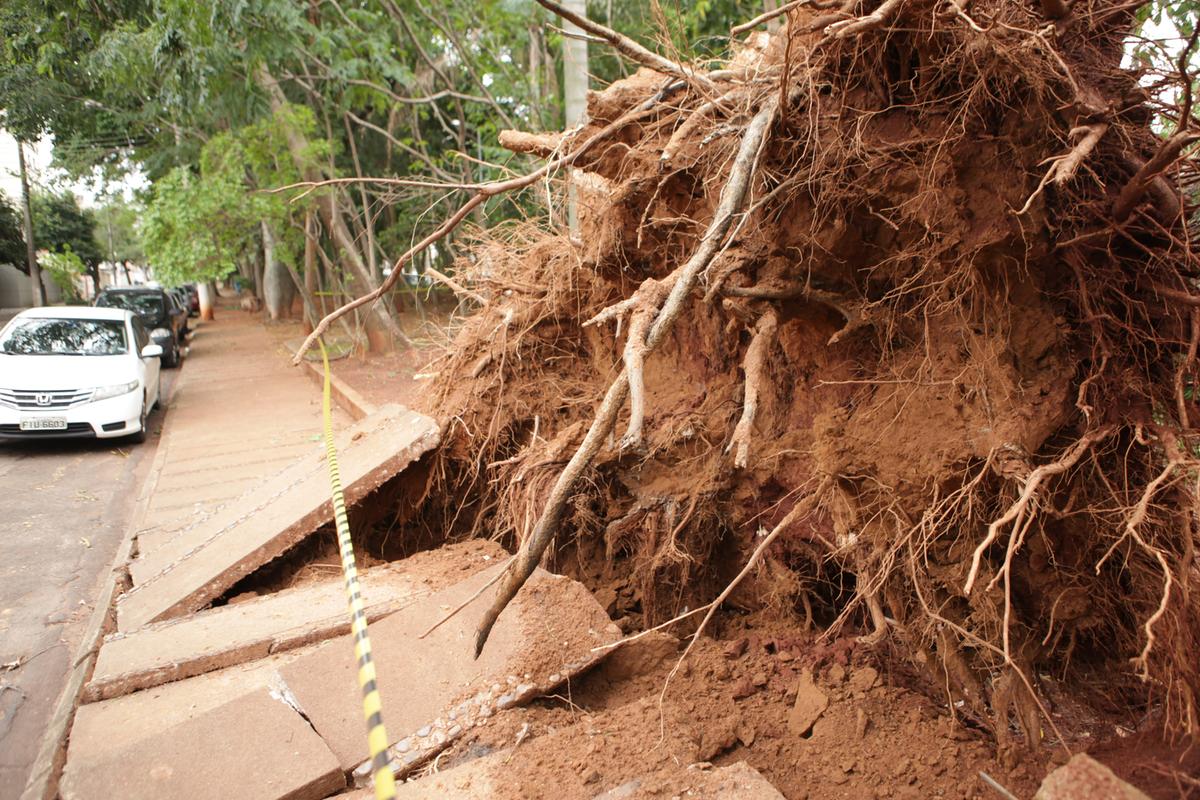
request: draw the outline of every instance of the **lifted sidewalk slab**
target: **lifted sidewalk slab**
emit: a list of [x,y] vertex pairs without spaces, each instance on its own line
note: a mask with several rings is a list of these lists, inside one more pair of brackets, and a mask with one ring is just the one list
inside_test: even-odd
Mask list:
[[[93,676],[84,693],[84,703],[108,699],[278,653],[347,633],[350,628],[343,579],[338,575],[316,583],[158,623],[127,634],[111,634],[102,646]],[[507,553],[497,544],[484,540],[473,540],[414,555],[408,559],[365,570],[359,574],[369,622],[410,605],[504,559]]]
[[170,735],[140,741],[119,750],[98,754],[91,759],[85,748],[74,748],[60,788],[63,800],[164,800],[187,797],[191,800],[223,800],[234,797],[251,800],[318,800],[345,786],[345,777],[331,751],[296,710],[279,694],[265,688],[240,696],[171,729]]
[[[332,519],[327,469],[322,456],[315,453],[282,472],[195,527],[185,530],[151,554],[157,570],[124,595],[117,604],[119,630],[129,632],[153,622],[197,611],[259,567],[277,557]],[[436,446],[441,434],[434,419],[391,404],[352,426],[339,437],[339,459],[347,505],[353,505]]]

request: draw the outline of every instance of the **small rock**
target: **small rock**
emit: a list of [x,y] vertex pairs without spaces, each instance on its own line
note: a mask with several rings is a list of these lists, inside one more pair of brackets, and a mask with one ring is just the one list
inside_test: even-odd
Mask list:
[[815,684],[811,670],[805,670],[801,675],[797,690],[796,700],[789,715],[788,726],[790,731],[795,735],[802,736],[806,735],[828,707],[829,697]]
[[765,672],[758,672],[753,675],[751,680],[755,687],[761,688],[767,685],[768,681],[768,677]]
[[727,643],[723,649],[725,657],[731,659],[736,659],[745,653],[748,647],[749,641],[747,637],[741,637]]
[[865,737],[865,734],[870,724],[870,721],[866,713],[862,708],[858,708],[856,712],[856,723],[855,730],[856,738],[861,739]]
[[745,747],[749,747],[753,745],[757,735],[757,731],[755,727],[752,723],[742,720],[738,725],[736,731],[736,735],[739,742]]
[[756,693],[757,689],[751,680],[748,676],[743,676],[734,686],[732,692],[733,699],[738,700],[748,697]]
[[841,684],[845,678],[845,668],[839,664],[834,663],[828,670],[828,679],[831,684],[836,686]]

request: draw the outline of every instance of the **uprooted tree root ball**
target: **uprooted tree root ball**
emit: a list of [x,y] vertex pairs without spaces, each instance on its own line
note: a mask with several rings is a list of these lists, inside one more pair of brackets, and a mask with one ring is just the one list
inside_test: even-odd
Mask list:
[[1160,707],[1171,731],[1196,734],[1200,613],[1196,503],[1200,466],[1193,420],[1200,299],[1191,293],[1200,269],[1177,188],[1181,142],[1151,132],[1156,106],[1121,60],[1134,9],[1129,3],[1077,2],[1057,21],[1034,3],[889,0],[818,10],[793,2],[780,34],[752,34],[721,69],[705,73],[630,49],[644,69],[590,98],[588,124],[566,135],[507,137],[511,146],[571,168],[582,220],[577,237],[520,227],[488,234],[455,277],[485,303],[463,322],[423,403],[446,427],[424,506],[408,525],[522,544],[496,609],[553,540],[558,559],[600,559],[646,627],[728,597],[744,609],[766,606],[898,649],[926,668],[959,708],[1004,738],[1015,721],[1031,743],[1051,734],[1037,676],[1104,675],[1112,692]]

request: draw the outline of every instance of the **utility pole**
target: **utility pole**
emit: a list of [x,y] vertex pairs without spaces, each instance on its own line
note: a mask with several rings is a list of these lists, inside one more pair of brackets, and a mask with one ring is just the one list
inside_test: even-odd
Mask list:
[[32,301],[35,306],[45,306],[46,300],[36,254],[28,177],[23,142],[17,140],[22,199],[24,235],[27,251],[27,260],[32,292]]
[[[586,102],[588,86],[588,47],[584,32],[572,23],[565,21],[564,30],[567,34],[563,42],[564,74],[564,103],[566,128],[571,128],[586,122]],[[568,223],[571,234],[576,235],[578,230],[577,190],[573,182],[568,183]],[[586,18],[586,0],[564,0],[564,8]]]

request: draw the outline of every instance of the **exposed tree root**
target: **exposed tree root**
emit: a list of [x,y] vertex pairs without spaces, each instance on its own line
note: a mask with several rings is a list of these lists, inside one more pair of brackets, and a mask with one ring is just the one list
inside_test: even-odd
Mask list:
[[[1036,676],[1054,673],[1068,692],[1085,664],[1124,693],[1159,705],[1177,733],[1196,732],[1200,634],[1200,510],[1196,471],[1200,263],[1185,220],[1195,205],[1180,188],[1195,127],[1189,114],[1141,102],[1140,76],[1120,66],[1134,7],[989,1],[858,0],[824,14],[825,3],[787,3],[778,35],[756,34],[725,68],[707,72],[631,49],[641,71],[591,98],[592,120],[558,139],[505,137],[516,149],[550,159],[538,174],[503,186],[555,191],[552,174],[567,167],[593,187],[576,240],[523,225],[484,235],[452,279],[479,304],[439,366],[425,408],[446,425],[431,498],[414,524],[447,536],[493,535],[518,549],[477,634],[477,645],[537,564],[578,570],[619,593],[615,614],[651,629],[705,615],[704,633],[737,587],[737,607],[828,622],[825,634],[894,647],[924,667],[963,715],[1007,738],[1012,718],[1030,745],[1040,739],[1046,704]],[[819,482],[821,498],[762,538],[760,524]],[[1158,114],[1178,123],[1173,150],[1149,126]],[[1189,77],[1181,67],[1162,71],[1161,86]],[[588,31],[620,48],[618,33]]]
[[[559,477],[530,538],[523,543],[515,564],[507,570],[493,603],[481,622],[477,632],[475,653],[480,653],[497,618],[533,572],[556,532],[569,496],[582,473],[594,458],[602,443],[612,429],[629,388],[629,375],[623,371],[610,387],[583,442]],[[742,207],[750,184],[754,165],[777,109],[776,101],[768,100],[747,127],[713,219],[701,240],[701,244],[686,263],[679,268],[679,276],[673,285],[647,336],[646,352],[653,350],[666,336],[701,273],[708,267],[733,223],[733,217]]]
[[779,321],[774,309],[769,309],[764,312],[755,325],[753,337],[746,354],[744,363],[745,385],[743,412],[731,438],[727,451],[734,450],[734,465],[740,469],[745,469],[749,461],[749,453],[753,435],[754,418],[757,412],[760,393],[768,366],[770,348],[774,340]]

